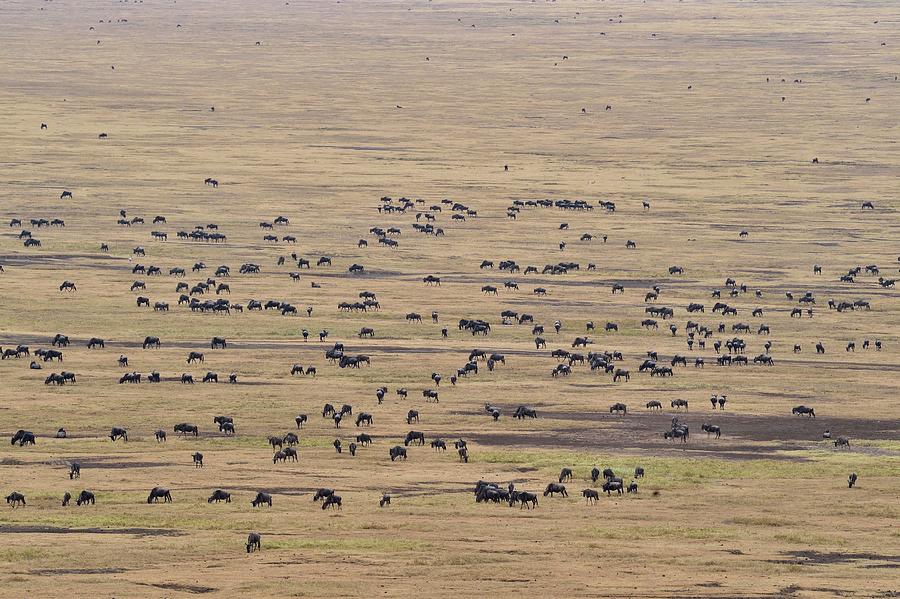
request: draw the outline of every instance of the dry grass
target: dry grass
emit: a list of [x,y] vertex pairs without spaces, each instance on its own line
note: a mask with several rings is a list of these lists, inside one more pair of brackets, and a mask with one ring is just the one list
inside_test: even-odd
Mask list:
[[[58,331],[73,337],[62,364],[30,372],[25,359],[0,362],[0,433],[26,428],[39,435],[35,448],[0,446],[1,490],[26,493],[27,508],[0,510],[0,589],[15,595],[185,596],[207,593],[322,597],[371,595],[456,594],[579,596],[886,596],[897,591],[900,408],[894,398],[900,361],[900,302],[869,275],[850,285],[837,279],[853,265],[879,264],[886,278],[897,278],[898,7],[890,2],[679,3],[458,1],[348,2],[197,0],[176,3],[54,0],[0,4],[5,37],[0,62],[1,218],[22,218],[43,247],[23,249],[16,227],[0,233],[0,346],[45,347]],[[740,309],[737,321],[771,325],[775,367],[716,368],[712,349],[687,352],[683,330],[688,318],[713,326],[722,319],[709,313],[687,316],[688,302],[706,303],[728,275],[748,284],[751,292],[727,301]],[[255,313],[212,316],[177,308],[174,278],[132,275],[129,254],[139,244],[148,250],[140,263],[164,268],[259,262],[262,274],[230,277],[233,302],[273,298],[315,308],[311,318]],[[591,350],[622,350],[632,381],[619,384],[579,366],[569,379],[551,380],[549,352],[535,351],[530,326],[500,326],[504,308],[533,314],[548,330],[548,350],[568,346],[589,319],[598,325]],[[470,487],[480,477],[538,491],[565,466],[576,469],[569,499],[543,498],[535,511],[474,504]],[[425,237],[411,230],[412,217],[377,213],[382,195],[465,202],[479,214],[463,223],[437,214],[445,238]],[[628,474],[638,464],[648,471],[639,494],[586,506],[579,497],[594,464]],[[351,421],[337,431],[317,414],[325,401],[373,413],[375,444],[353,458],[330,447],[358,434]],[[390,463],[386,453],[411,427],[447,439],[469,439],[471,462],[416,446],[405,463]],[[510,201],[546,198],[613,200],[616,213],[526,209],[515,222],[504,217]],[[649,349],[705,357],[708,364],[661,381],[636,372]],[[349,372],[327,364],[322,343],[301,341],[302,327],[372,356],[372,366]],[[311,416],[301,435],[300,462],[273,467],[265,436],[292,431],[297,413]],[[641,329],[645,293],[653,283],[663,287],[658,304],[675,307],[679,335]],[[477,268],[483,258],[536,266],[570,260],[583,268],[561,277],[511,275]],[[694,438],[685,448],[662,441],[672,398],[688,398]],[[448,385],[473,346],[506,353],[507,365]],[[335,266],[305,269],[298,284],[275,261],[293,251],[307,258],[332,255]],[[296,246],[264,244],[257,222],[288,215]],[[217,222],[229,243],[217,246],[176,241],[175,231]],[[140,372],[162,371],[162,385],[116,385],[120,353]],[[815,318],[792,319],[784,293],[816,292]],[[381,311],[349,315],[335,309],[364,290],[377,292]],[[152,431],[185,421],[200,424],[202,436],[156,443]],[[173,306],[167,314],[137,308],[128,288],[135,278],[147,281],[147,297]],[[237,371],[240,385],[179,385],[175,378]],[[343,510],[323,512],[309,497],[318,486],[334,487],[344,498]],[[495,325],[489,338],[473,338],[455,327],[458,318],[485,318]],[[373,225],[401,227],[397,250],[380,248],[368,231]],[[827,298],[871,301],[872,311],[836,313],[824,305]],[[444,373],[440,404],[425,404],[420,396],[433,371]],[[41,377],[61,368],[78,373],[77,385],[45,388]],[[94,489],[97,506],[61,508],[61,495]],[[155,484],[172,488],[174,504],[146,505],[146,493]],[[213,431],[213,415],[233,415],[238,435],[228,439]],[[824,429],[851,436],[851,450],[838,452],[820,437]],[[512,279],[522,290],[485,298],[478,289]],[[247,556],[242,546],[250,529],[263,533],[263,552]],[[252,510],[248,502],[259,488],[274,493],[274,507]],[[518,404],[534,405],[541,418],[522,422],[508,417]],[[148,219],[145,226],[116,227],[118,209]],[[66,228],[36,229],[27,223],[37,217],[66,219]],[[289,376],[294,362],[318,366],[316,379]],[[114,444],[104,436],[111,426],[127,426],[131,440]],[[789,416],[798,403],[816,407],[816,421]],[[206,504],[216,487],[233,492],[231,504]],[[707,409],[712,393],[729,395],[726,413]],[[723,426],[720,441],[699,433],[706,420]],[[606,408],[617,400],[629,404],[628,417],[610,417]],[[83,477],[71,483],[65,473],[68,461],[83,463]],[[486,402],[503,407],[505,416],[493,423],[481,408]],[[184,364],[188,350],[207,353],[203,367]],[[91,335],[106,338],[106,349],[88,351],[83,344]],[[145,335],[161,336],[161,350],[140,350]],[[762,351],[763,338],[746,334],[751,358]],[[213,334],[228,338],[228,350],[207,349]],[[408,426],[403,418],[410,407],[422,412],[421,423]],[[863,338],[883,340],[884,351],[862,350]],[[608,236],[608,243],[577,241],[584,232]],[[667,406],[660,415],[642,408],[652,398]],[[206,468],[193,469],[190,453],[204,452]],[[361,326],[376,328],[373,341],[355,337]],[[65,278],[78,284],[76,294],[56,290]],[[392,390],[382,406],[373,395],[382,384]],[[410,310],[426,316],[422,325],[403,322]],[[346,275],[353,262],[365,264],[368,275]],[[376,506],[383,491],[395,497],[390,509]],[[167,230],[169,242],[151,241],[150,230]],[[441,276],[441,287],[422,286],[426,274]],[[850,471],[861,475],[858,489],[846,489]],[[619,324],[619,333],[599,332],[608,320]],[[64,425],[71,438],[51,438]]]

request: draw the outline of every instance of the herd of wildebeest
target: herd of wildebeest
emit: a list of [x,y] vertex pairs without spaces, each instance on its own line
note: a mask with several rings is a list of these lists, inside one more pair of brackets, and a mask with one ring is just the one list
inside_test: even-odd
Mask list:
[[[569,342],[546,353],[551,378],[567,377],[580,368],[608,376],[616,383],[627,383],[633,376],[672,377],[683,367],[706,368],[706,358],[686,355],[711,345],[716,367],[773,366],[772,347],[767,311],[760,306],[749,310],[749,321],[726,299],[742,296],[761,298],[764,292],[728,276],[721,287],[706,291],[712,305],[699,298],[683,307],[687,320],[676,325],[677,306],[665,304],[665,283],[646,289],[631,289],[622,283],[611,284],[610,294],[642,293],[645,306],[639,326],[656,332],[662,323],[673,337],[682,334],[687,353],[664,356],[652,349],[636,363],[636,374],[624,367],[625,357],[617,350],[587,351],[595,342],[590,335],[600,328],[611,342],[625,323],[589,321],[573,327],[557,319],[551,326],[556,340],[567,330],[577,329]],[[231,302],[233,268],[225,263],[212,268],[202,262],[165,268],[176,284],[152,283],[157,298],[137,294],[135,304],[159,312],[169,312],[171,303],[190,312],[230,315],[247,311],[274,312],[289,318],[301,312],[287,300],[249,297],[244,304]],[[478,218],[478,211],[448,199],[428,206],[423,200],[382,198],[377,207],[378,214],[413,218],[412,231],[441,237],[448,234],[433,224],[445,210],[451,212],[450,225]],[[489,338],[493,325],[530,325],[536,350],[546,350],[549,334],[532,314],[504,309],[496,322],[470,317],[459,319],[454,330],[433,310],[429,318],[443,339],[455,335]],[[102,351],[107,342],[98,336],[79,342],[60,332],[39,349],[20,344],[0,349],[2,361],[28,361],[31,370],[44,370],[63,365],[72,345]],[[572,261],[522,266],[512,259],[482,260],[478,269],[500,273],[498,284],[481,286],[481,294],[516,293],[532,273],[562,277],[583,267]],[[420,391],[425,402],[439,402],[441,385],[446,380],[452,388],[485,369],[491,372],[506,365],[508,357],[499,351],[474,348],[449,375],[434,372]],[[601,488],[585,488],[581,495],[591,504],[602,494],[637,493],[644,469],[638,465],[629,483],[610,469],[593,468],[588,479]],[[523,508],[538,507],[538,494],[479,479],[474,488],[476,502],[518,504]],[[163,266],[143,263],[153,252],[140,245],[131,249],[131,273],[136,277],[129,286],[131,293],[147,293],[148,283],[164,276]],[[513,221],[532,210],[591,211],[595,206],[584,200],[514,201],[505,211]],[[302,269],[335,268],[333,256],[303,257],[294,252],[276,259],[274,270],[300,282]],[[178,371],[173,363],[172,373],[124,371],[117,384],[195,384],[194,373]],[[291,432],[261,438],[260,446],[271,445],[273,465],[298,462],[299,433]],[[446,451],[448,442],[411,429],[402,441],[387,448],[386,455],[392,462],[408,460],[408,447],[429,444],[434,452]],[[658,434],[665,441],[690,443],[690,426],[681,419],[692,413],[687,399],[671,400],[672,425]],[[367,367],[374,358],[336,342],[324,352],[323,361],[341,369]],[[878,265],[855,266],[835,276],[840,282],[894,288],[896,280],[884,278]],[[811,292],[784,294],[784,310],[774,315],[811,319],[822,302]],[[227,246],[228,239],[213,222],[176,232],[175,239]],[[346,447],[351,457],[376,442],[365,431],[383,416],[357,411],[354,423],[359,432]],[[362,288],[355,299],[338,303],[337,310],[362,315],[382,308],[376,293]],[[296,236],[273,234],[291,223],[286,216],[259,222],[265,244],[296,244]],[[339,433],[345,417],[354,417],[354,406],[324,404],[321,414]],[[368,231],[382,247],[397,249],[403,228],[374,226]],[[564,483],[574,480],[575,472],[563,467],[557,481],[547,484],[542,496],[569,497]],[[867,300],[827,299],[828,309],[843,312],[873,309]],[[45,386],[77,385],[77,373],[62,370],[43,375]],[[237,435],[240,427],[230,415],[213,415],[213,427],[226,436]],[[285,376],[315,377],[321,365],[296,363],[284,365]],[[331,489],[321,488],[312,497],[325,508],[342,508],[342,498]],[[24,447],[36,444],[40,436],[23,428],[12,435],[11,444]],[[132,348],[148,351],[165,346],[166,340],[156,336],[133,340]],[[173,425],[173,432],[187,438],[203,434],[199,424],[183,422]],[[146,503],[173,502],[173,492],[158,486],[151,488]],[[699,427],[709,439],[719,439],[726,432],[708,416]],[[209,351],[230,351],[241,344],[217,335],[209,341]],[[116,221],[120,226],[139,229],[146,220],[121,210]],[[30,218],[31,228],[67,227],[61,218]],[[362,264],[354,263],[342,267],[364,287],[368,271]],[[239,277],[254,277],[265,271],[261,264],[243,263],[236,270]],[[535,407],[520,404],[510,415],[519,420],[540,417]],[[460,462],[469,463],[468,442],[461,438],[451,441]],[[18,235],[26,248],[44,247],[32,231],[24,228]],[[849,438],[825,430],[822,435],[838,448],[850,449]],[[205,348],[198,347],[185,355],[185,365],[203,365]],[[582,243],[616,243],[607,236],[584,232],[576,239]],[[129,428],[117,425],[107,435],[112,442],[128,442]],[[59,284],[59,293],[92,293],[69,279]],[[728,398],[716,393],[709,400],[713,414],[724,412]],[[609,406],[609,413],[626,417],[636,409],[618,401]],[[272,495],[260,490],[250,503],[253,507],[272,506]],[[95,505],[96,495],[86,488],[76,497],[76,505]],[[218,488],[209,496],[208,503],[231,502],[231,493]],[[790,410],[794,416],[816,418],[815,407],[800,405]],[[167,230],[149,231],[150,243],[170,243]],[[26,496],[14,490],[6,499],[12,507],[26,506]],[[505,409],[485,403],[484,414],[496,422]],[[881,339],[862,339],[861,350],[882,350]],[[760,341],[757,355],[749,355],[748,340],[739,335],[755,335]],[[377,329],[361,325],[358,334],[360,341],[377,337]],[[426,287],[441,287],[442,277],[430,273],[421,280]],[[262,548],[259,533],[249,534],[246,552]],[[404,316],[409,327],[424,322],[421,313],[411,311]],[[374,389],[376,411],[390,391],[384,386]],[[204,383],[219,383],[219,373],[210,370],[197,377]],[[721,317],[720,322],[706,324],[691,318],[712,313]],[[71,480],[81,477],[82,464],[70,463],[67,471]],[[405,418],[408,425],[419,422],[419,410],[409,409]],[[648,411],[663,410],[662,402],[653,399],[642,407]],[[308,414],[298,414],[293,423],[299,432],[308,420]],[[198,451],[191,455],[194,467],[204,468],[204,456]],[[686,269],[675,264],[667,269],[670,277],[682,276]],[[551,292],[545,286],[535,286],[531,292],[540,298]],[[157,444],[167,441],[166,429],[153,431]],[[617,208],[613,202],[600,201],[600,209],[613,213]],[[222,379],[237,385],[241,373],[230,372]],[[128,368],[129,356],[121,354],[116,358],[119,367]],[[378,501],[381,508],[390,505],[391,496],[385,492]],[[152,217],[153,226],[167,225],[165,215]],[[619,240],[627,249],[638,250],[636,240]],[[344,452],[344,442],[338,437],[333,442],[336,453]],[[406,399],[410,391],[404,387],[393,390],[399,398]],[[20,229],[24,220],[13,217],[8,226]],[[316,333],[321,343],[330,336],[327,328]],[[824,277],[822,265],[812,265],[813,274]],[[217,189],[220,182],[209,177],[204,183]],[[299,333],[305,343],[311,333],[304,327]],[[568,222],[559,224],[560,235],[570,230]],[[827,348],[819,341],[814,350],[823,355]],[[60,199],[75,200],[72,193],[64,190]],[[369,239],[358,239],[357,248],[368,247]],[[66,438],[66,428],[58,428],[55,437]],[[847,483],[853,488],[858,476],[851,473]],[[67,506],[73,496],[66,491],[62,501]],[[101,243],[99,251],[110,252],[109,243]],[[191,284],[185,282],[189,271],[197,279]],[[589,262],[583,269],[594,272],[596,265]],[[857,351],[853,340],[843,349]],[[562,240],[558,248],[563,253],[568,245]],[[651,210],[649,202],[642,202],[643,211]],[[302,309],[311,318],[313,306]],[[793,353],[805,350],[796,343]]]

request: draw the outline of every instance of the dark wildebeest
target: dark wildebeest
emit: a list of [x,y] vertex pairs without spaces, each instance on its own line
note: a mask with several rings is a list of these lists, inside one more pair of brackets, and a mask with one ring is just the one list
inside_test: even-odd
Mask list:
[[564,497],[569,497],[565,486],[560,484],[552,483],[547,485],[547,486],[543,494],[545,496],[555,496],[556,492],[560,494]]
[[259,533],[252,532],[248,536],[246,547],[247,554],[255,551],[261,551],[261,538]]
[[174,426],[174,432],[181,433],[184,437],[184,435],[191,434],[194,436],[199,436],[199,431],[198,426],[192,424],[186,423],[179,423]]
[[9,495],[6,498],[7,503],[11,505],[14,508],[18,506],[25,506],[26,504],[25,496],[23,494],[14,491]]
[[573,471],[569,468],[563,468],[560,473],[558,478],[558,482],[561,483],[565,481],[569,481],[573,479]]
[[308,418],[307,414],[302,414],[295,417],[295,421],[298,429],[302,428],[303,423],[307,422]]
[[192,456],[193,462],[196,468],[203,468],[203,453],[195,452]]
[[857,474],[854,472],[849,475],[848,480],[848,488],[853,488],[857,481]]
[[161,442],[166,441],[167,437],[166,432],[160,429],[160,430],[155,431],[155,437],[158,443]]
[[[521,503],[520,509],[528,507],[526,508],[530,509],[538,507],[538,498],[536,494],[529,492],[521,491],[517,492],[516,499]],[[509,499],[512,500],[512,497]]]
[[71,463],[70,466],[69,473],[70,479],[80,478],[80,470],[81,468],[79,463]]
[[76,505],[78,506],[85,505],[89,503],[94,506],[95,502],[95,497],[94,493],[88,490],[82,490],[77,499],[76,500]]
[[642,467],[636,467],[635,470],[634,477],[637,478],[643,478],[644,476],[644,468]]
[[270,508],[272,505],[272,498],[269,494],[262,492],[258,492],[255,499],[251,500],[251,505],[255,508],[267,503]]
[[609,413],[627,414],[627,406],[622,403],[616,403],[611,405],[609,409]]
[[150,492],[147,499],[148,504],[153,503],[157,503],[161,497],[165,502],[172,502],[172,497],[170,491],[167,489],[159,487],[154,487]]
[[610,479],[605,482],[602,487],[603,491],[607,492],[608,496],[614,491],[621,495],[623,491],[624,486],[622,480]]
[[328,509],[330,506],[332,509],[337,508],[342,509],[342,499],[339,495],[332,494],[326,498],[322,505],[322,510]]
[[707,437],[711,434],[715,434],[715,438],[718,439],[721,437],[721,431],[720,427],[716,425],[712,425],[704,423],[701,427],[701,430],[707,432]]
[[792,414],[797,415],[807,415],[807,417],[815,417],[815,412],[813,408],[809,408],[805,406],[802,405],[792,408]]
[[425,437],[424,433],[417,431],[409,431],[406,436],[404,441],[404,445],[407,446],[411,444],[425,445]]
[[382,508],[386,505],[390,505],[391,503],[391,496],[386,493],[385,492],[379,502],[379,507]]
[[208,499],[208,503],[224,501],[227,503],[231,503],[231,497],[230,493],[225,492],[220,489],[216,489]]
[[583,489],[582,495],[585,497],[588,504],[595,502],[599,499],[599,494],[596,490],[592,489]]
[[321,500],[319,499],[324,499],[333,495],[334,491],[331,489],[319,488],[316,492],[312,498],[314,502]]
[[127,430],[119,427],[113,427],[109,433],[109,437],[113,442],[121,438],[127,443]]
[[35,436],[33,432],[20,429],[11,437],[11,445],[18,443],[20,447],[28,444],[35,445]]
[[407,451],[404,447],[396,446],[391,448],[389,452],[390,456],[392,462],[399,459],[407,460]]

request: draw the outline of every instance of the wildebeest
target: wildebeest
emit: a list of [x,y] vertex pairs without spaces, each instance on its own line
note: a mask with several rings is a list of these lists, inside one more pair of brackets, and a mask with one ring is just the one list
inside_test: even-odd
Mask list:
[[662,409],[662,406],[660,402],[656,400],[652,400],[646,404],[646,408],[649,409],[654,409],[658,410]]
[[701,426],[701,430],[707,432],[707,437],[711,434],[715,434],[715,438],[718,439],[721,437],[721,430],[719,426],[705,423]]
[[677,409],[683,408],[688,411],[689,403],[687,400],[681,399],[676,399],[671,402],[671,407]]
[[76,500],[76,505],[78,506],[90,504],[94,506],[96,499],[94,493],[88,490],[82,490]]
[[14,491],[7,496],[6,500],[9,505],[14,508],[18,506],[25,506],[26,504],[25,496],[23,494]]
[[227,503],[231,502],[231,494],[220,489],[216,489],[208,499],[208,503],[210,503],[223,501]]
[[248,535],[248,539],[246,545],[246,550],[248,554],[254,551],[261,551],[261,537],[259,533],[252,532]]
[[850,448],[850,443],[848,438],[841,436],[834,440],[834,445],[836,448],[844,446],[848,449]]
[[321,499],[325,499],[335,493],[332,489],[323,488],[319,488],[314,495],[312,499],[315,503]]
[[407,450],[403,447],[398,446],[394,446],[389,450],[389,454],[392,462],[399,459],[407,460]]
[[272,498],[270,494],[259,491],[256,496],[250,503],[255,508],[260,506],[266,503],[270,508],[272,505]]
[[560,473],[558,479],[559,483],[572,480],[574,476],[572,469],[568,468],[563,468]]
[[813,408],[809,408],[805,406],[802,405],[792,408],[792,414],[797,415],[805,415],[808,417],[815,417],[815,412]]
[[328,509],[330,506],[333,510],[335,508],[342,509],[342,497],[335,494],[330,494],[324,501],[321,509],[324,510]]
[[154,487],[150,492],[147,499],[147,504],[154,503],[158,503],[159,499],[163,499],[164,503],[173,501],[172,499],[171,492],[167,489],[159,487]]
[[602,486],[603,491],[607,492],[608,496],[614,491],[621,495],[623,492],[624,487],[623,482],[619,479],[608,479]]
[[622,403],[615,403],[610,406],[609,411],[610,413],[627,414],[627,406]]
[[69,474],[70,480],[77,478],[80,478],[80,472],[81,468],[79,463],[72,462],[69,467]]
[[854,472],[849,475],[848,480],[848,488],[853,488],[856,483],[858,478],[857,474]]
[[179,423],[174,426],[174,432],[180,433],[184,436],[191,433],[194,437],[199,435],[199,430],[197,425],[186,423]]
[[112,427],[110,432],[108,436],[112,440],[110,441],[115,441],[121,438],[126,442],[128,441],[126,429],[118,427]]
[[585,497],[588,504],[596,502],[599,498],[599,494],[596,490],[592,489],[584,489],[582,492],[583,497]]
[[406,436],[404,440],[404,445],[408,446],[411,444],[425,445],[425,437],[424,433],[417,431],[409,431]]
[[203,468],[203,453],[195,452],[192,456],[193,462],[196,468]]
[[569,497],[565,486],[561,484],[553,483],[548,484],[543,493],[544,496],[554,496],[558,493],[565,497]]

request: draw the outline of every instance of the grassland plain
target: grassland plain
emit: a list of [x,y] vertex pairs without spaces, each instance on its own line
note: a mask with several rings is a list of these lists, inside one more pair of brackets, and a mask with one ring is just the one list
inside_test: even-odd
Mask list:
[[[900,7],[894,2],[409,1],[213,1],[11,0],[0,3],[0,218],[24,220],[0,234],[0,347],[46,347],[57,332],[72,337],[63,362],[32,372],[26,358],[0,361],[0,433],[33,430],[35,447],[0,446],[0,491],[25,493],[28,507],[0,510],[0,596],[190,596],[194,595],[389,596],[420,594],[636,597],[891,597],[900,594],[900,403],[900,301],[865,272],[853,284],[838,281],[849,268],[877,263],[886,279],[898,277]],[[200,314],[176,305],[175,279],[164,273],[199,261],[212,266],[258,262],[261,274],[229,277],[232,302],[274,298],[299,307],[302,317],[264,313]],[[686,350],[686,320],[771,325],[771,336],[744,335],[752,358],[770,338],[775,366],[716,367],[713,348]],[[589,320],[599,325],[590,350],[621,350],[632,380],[621,383],[577,365],[569,378],[552,379],[550,349],[567,348]],[[565,466],[575,470],[570,499],[543,498],[534,511],[475,503],[471,491],[478,478],[539,492]],[[381,196],[459,200],[479,213],[463,222],[435,212],[444,238],[416,234],[413,215],[378,213]],[[639,494],[586,506],[580,494],[594,465],[624,473],[644,466]],[[346,420],[340,431],[318,415],[324,402],[373,413],[375,443],[352,458],[331,448],[336,437],[348,444],[359,431]],[[469,443],[470,462],[414,446],[407,462],[391,463],[386,452],[411,429]],[[679,368],[671,379],[653,379],[636,371],[647,350],[706,358],[706,368]],[[291,431],[298,413],[307,413],[296,463],[273,466],[266,436]],[[450,386],[447,380],[474,348],[504,352],[508,363]],[[659,305],[674,306],[679,333],[643,329],[644,293],[660,284]],[[583,268],[562,276],[509,274],[478,267],[483,259],[531,265],[577,261]],[[672,398],[689,399],[692,440],[683,446],[664,441]],[[510,202],[545,198],[588,199],[593,212],[528,209],[507,219]],[[738,318],[712,315],[710,294],[730,275],[751,291],[726,301],[740,310]],[[328,364],[322,353],[336,340],[372,358],[371,366],[351,371]],[[499,312],[527,312],[547,328],[548,350],[536,350],[530,325],[500,325]],[[229,239],[222,245],[178,241],[174,232],[213,222]],[[118,385],[120,353],[140,372],[161,371],[161,384]],[[180,385],[181,372],[207,372],[238,373],[239,384]],[[791,318],[787,294],[810,290],[818,300],[813,318]],[[381,310],[349,315],[336,308],[366,289],[377,293]],[[264,243],[258,222],[288,216],[277,234],[297,236],[297,244]],[[344,509],[324,512],[309,497],[321,485],[344,496]],[[153,431],[196,422],[202,435],[156,443]],[[135,306],[134,279],[148,283],[143,295],[172,305],[164,314]],[[484,318],[493,324],[491,336],[474,338],[454,325],[461,318]],[[335,262],[291,277],[290,252]],[[381,248],[369,228],[399,226],[398,249]],[[61,495],[93,489],[96,506],[62,508]],[[826,299],[870,301],[871,311],[828,311]],[[45,387],[43,377],[62,368],[77,373],[76,385]],[[437,405],[421,400],[432,371],[445,375]],[[157,485],[172,488],[173,504],[146,505],[147,491]],[[522,289],[484,297],[479,288],[513,279]],[[851,439],[851,449],[838,451],[821,437],[825,428]],[[263,534],[263,552],[247,555],[242,545],[251,529]],[[215,414],[234,417],[237,436],[215,433]],[[536,407],[540,418],[522,422],[509,417],[520,403]],[[232,492],[233,503],[209,505],[205,500],[216,487]],[[144,226],[117,227],[118,210],[147,219]],[[272,508],[249,508],[257,489],[273,493]],[[162,267],[163,277],[132,275],[137,262]],[[317,366],[317,377],[290,377],[293,363]],[[66,227],[30,227],[31,218],[64,218]],[[703,421],[722,426],[721,440],[698,434]],[[726,412],[709,410],[710,394],[728,394]],[[112,425],[129,429],[128,444],[107,440]],[[817,419],[791,417],[790,408],[814,405]],[[41,248],[23,248],[22,227],[42,241]],[[184,364],[192,349],[206,352],[203,366]],[[161,337],[161,349],[140,350],[145,335]],[[483,412],[485,402],[504,409],[496,423]],[[214,334],[228,338],[227,350],[209,350]],[[630,414],[610,417],[608,405],[622,401]],[[82,463],[82,478],[67,479],[71,461]],[[862,339],[882,340],[883,350],[862,350]],[[192,452],[204,452],[206,468],[193,469]],[[686,305],[707,303],[707,313],[687,315]],[[376,329],[375,339],[356,338],[362,325]],[[614,214],[596,208],[598,199],[616,202]],[[107,341],[103,350],[84,347],[95,335]],[[424,314],[422,325],[404,322],[411,310]],[[422,413],[418,425],[404,421],[410,407]],[[421,284],[428,273],[442,278],[440,288]],[[60,293],[62,280],[76,281],[78,292]],[[383,491],[394,496],[389,509],[376,505]],[[374,391],[384,384],[391,391],[379,406]],[[168,231],[168,242],[152,241],[150,230]],[[348,276],[352,263],[365,264],[366,275]],[[665,406],[659,414],[643,409],[654,398]],[[848,473],[859,473],[858,488],[847,489]],[[212,273],[189,273],[190,284]]]

